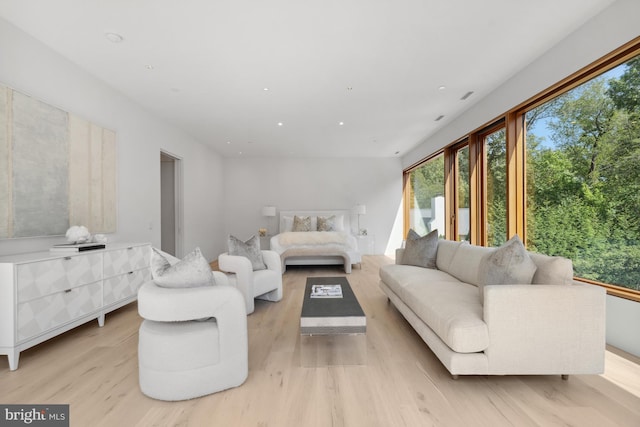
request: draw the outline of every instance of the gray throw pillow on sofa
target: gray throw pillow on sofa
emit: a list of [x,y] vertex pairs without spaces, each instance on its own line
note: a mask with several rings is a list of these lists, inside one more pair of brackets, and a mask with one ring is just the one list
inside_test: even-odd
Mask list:
[[516,234],[511,239],[483,258],[480,268],[479,275],[479,289],[481,301],[483,301],[483,287],[487,285],[530,284],[536,271],[536,265],[530,257],[518,235]]
[[242,256],[249,259],[251,262],[253,271],[262,270],[267,268],[264,262],[260,246],[260,242],[257,236],[252,236],[248,241],[244,242],[231,235],[230,234],[228,241],[228,254],[235,256]]
[[151,258],[151,271],[154,281],[158,286],[168,288],[185,288],[207,286],[215,284],[209,263],[204,258],[199,248],[197,248],[182,259],[172,264],[169,259],[156,249],[154,247]]
[[401,258],[400,263],[404,265],[412,265],[432,269],[436,269],[436,260],[438,240],[438,230],[434,230],[426,235],[421,237],[412,229],[410,229],[407,238],[404,251]]

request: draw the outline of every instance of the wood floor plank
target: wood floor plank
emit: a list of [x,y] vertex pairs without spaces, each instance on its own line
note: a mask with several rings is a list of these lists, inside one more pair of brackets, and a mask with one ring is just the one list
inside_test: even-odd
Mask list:
[[[463,376],[455,381],[378,287],[378,267],[392,260],[382,256],[365,256],[361,267],[346,275],[340,267],[290,267],[283,277],[284,297],[279,303],[256,300],[256,311],[248,317],[249,353],[249,378],[240,387],[189,401],[163,402],[144,397],[138,386],[137,347],[140,320],[135,303],[108,314],[104,328],[97,327],[97,322],[88,323],[22,353],[18,371],[9,371],[6,357],[0,357],[0,403],[69,403],[72,426],[205,426],[314,427],[337,426],[356,427],[471,426],[640,426],[640,360],[613,349],[607,352],[605,375],[571,376],[568,382],[557,376]],[[299,333],[299,320],[306,278],[313,276],[346,276],[367,315],[367,332],[361,345],[349,346],[358,342],[340,339],[319,341],[307,348]],[[359,356],[346,359],[350,351],[362,351]]]

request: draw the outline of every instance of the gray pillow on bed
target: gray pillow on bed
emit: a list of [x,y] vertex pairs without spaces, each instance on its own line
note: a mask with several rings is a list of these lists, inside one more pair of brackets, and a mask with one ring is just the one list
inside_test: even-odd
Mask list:
[[293,227],[292,231],[295,232],[307,232],[312,231],[311,226],[311,217],[307,216],[304,217],[294,216]]
[[317,231],[325,231],[327,232],[332,231],[337,231],[336,216],[332,215],[328,217],[317,216]]

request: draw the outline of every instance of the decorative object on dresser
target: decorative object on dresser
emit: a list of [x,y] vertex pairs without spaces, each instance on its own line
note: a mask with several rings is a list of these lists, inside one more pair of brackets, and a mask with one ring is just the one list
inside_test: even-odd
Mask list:
[[100,326],[104,324],[105,314],[136,300],[139,287],[150,278],[150,244],[110,244],[104,249],[71,253],[41,252],[13,255],[0,257],[0,353],[8,356],[10,370],[16,370],[18,366],[20,352],[93,319],[97,319]]

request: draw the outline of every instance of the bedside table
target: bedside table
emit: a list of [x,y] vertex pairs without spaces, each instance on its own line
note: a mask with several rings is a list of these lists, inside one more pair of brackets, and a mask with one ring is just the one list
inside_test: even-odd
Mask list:
[[358,251],[363,255],[373,255],[375,252],[375,240],[373,235],[355,235],[358,245]]
[[260,242],[260,249],[263,250],[270,250],[270,240],[272,236],[270,235],[266,235],[268,236],[259,236]]

